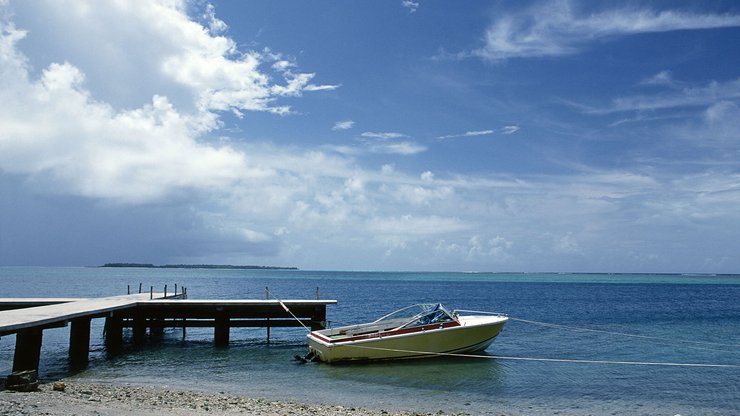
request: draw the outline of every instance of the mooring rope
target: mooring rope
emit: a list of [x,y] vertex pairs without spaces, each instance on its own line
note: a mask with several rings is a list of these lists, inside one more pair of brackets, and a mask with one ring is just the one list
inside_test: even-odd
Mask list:
[[469,358],[510,360],[552,362],[573,363],[610,364],[656,366],[691,367],[730,368],[740,368],[740,365],[734,364],[687,363],[655,362],[621,361],[597,360],[575,359],[564,359],[546,358],[487,355],[452,353],[421,351],[377,347],[359,345],[350,345],[351,347],[392,352],[398,352],[422,355],[445,356]]
[[[293,313],[282,300],[276,298],[277,302],[281,305],[283,309],[291,315],[302,327],[310,333],[311,329],[309,328],[294,314]],[[268,295],[271,293],[269,289],[265,288]]]
[[[685,343],[731,347],[740,348],[740,344],[733,344],[704,341],[697,341],[681,339],[681,340],[650,336],[602,330],[579,327],[544,322],[512,317],[508,316],[510,320],[533,324],[560,329],[565,329],[577,331],[600,333],[604,334],[652,340],[656,340],[673,343]],[[485,314],[504,315],[502,314],[482,311],[458,310],[458,312],[464,312]],[[724,351],[728,353],[732,351]]]

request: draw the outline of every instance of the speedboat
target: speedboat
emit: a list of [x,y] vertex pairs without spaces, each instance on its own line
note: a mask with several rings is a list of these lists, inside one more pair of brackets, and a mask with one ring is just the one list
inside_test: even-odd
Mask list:
[[476,352],[486,349],[500,332],[508,319],[506,315],[464,311],[448,311],[443,305],[438,304],[417,304],[396,311],[369,323],[313,331],[307,334],[309,353],[305,358],[330,363],[350,361],[364,361],[429,357]]

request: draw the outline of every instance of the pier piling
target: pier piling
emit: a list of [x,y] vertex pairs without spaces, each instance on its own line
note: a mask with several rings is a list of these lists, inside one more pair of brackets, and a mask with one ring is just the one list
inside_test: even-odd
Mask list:
[[121,317],[120,317],[112,313],[106,318],[105,325],[105,342],[106,350],[110,353],[114,353],[120,351],[123,343],[123,323]]
[[12,371],[14,372],[30,370],[38,370],[42,340],[42,329],[39,327],[34,327],[21,330],[16,333],[16,343]]
[[218,312],[215,318],[214,327],[214,342],[215,346],[219,347],[223,347],[228,346],[229,342],[230,334],[230,328],[229,323],[230,319],[224,312]]
[[140,345],[144,343],[146,333],[147,321],[145,317],[137,313],[133,318],[132,335],[133,333],[133,341],[135,345]]
[[69,350],[70,366],[74,368],[84,368],[88,362],[90,339],[90,330],[91,318],[87,317],[84,317],[71,320],[70,331],[70,346]]

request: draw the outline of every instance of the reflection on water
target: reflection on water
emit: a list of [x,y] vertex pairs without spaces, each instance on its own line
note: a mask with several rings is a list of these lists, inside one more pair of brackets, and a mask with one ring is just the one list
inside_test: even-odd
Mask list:
[[415,360],[391,361],[372,363],[350,363],[335,365],[318,365],[316,371],[321,377],[342,381],[413,388],[436,391],[468,390],[473,391],[483,383],[491,390],[496,390],[501,387],[504,371],[500,363],[490,359],[479,359],[448,357],[440,357]]

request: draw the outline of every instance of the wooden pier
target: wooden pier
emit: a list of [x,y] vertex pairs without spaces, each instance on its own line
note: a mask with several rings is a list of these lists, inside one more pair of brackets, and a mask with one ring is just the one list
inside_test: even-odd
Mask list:
[[186,300],[184,294],[167,296],[162,293],[147,293],[89,299],[63,298],[12,298],[0,299],[0,337],[15,333],[16,340],[12,372],[38,369],[41,351],[43,329],[70,326],[70,345],[69,349],[70,365],[74,368],[84,367],[88,362],[91,319],[105,318],[105,348],[112,352],[119,351],[123,344],[125,328],[131,328],[133,343],[141,343],[149,330],[150,335],[161,333],[164,328],[213,327],[215,346],[228,346],[230,337],[230,327],[264,327],[268,329],[268,340],[270,327],[289,327],[304,326],[313,330],[324,328],[326,324],[326,306],[337,302],[333,300]]

